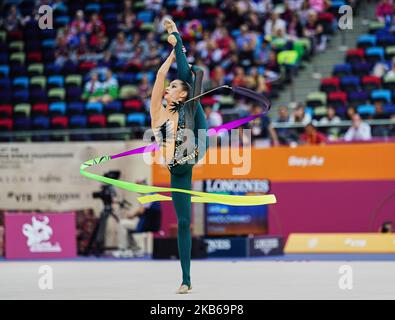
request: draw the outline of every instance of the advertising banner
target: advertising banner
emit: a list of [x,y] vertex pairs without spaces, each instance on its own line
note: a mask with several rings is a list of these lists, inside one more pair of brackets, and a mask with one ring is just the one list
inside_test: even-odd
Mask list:
[[291,234],[288,238],[284,251],[287,253],[395,253],[395,234],[365,233],[346,233],[338,234],[332,233],[330,234]]
[[204,238],[207,245],[207,255],[210,259],[210,257],[247,257],[247,237],[222,237],[220,238]]
[[[254,234],[263,234],[267,233],[268,227],[268,222],[267,217],[268,213],[266,205],[254,206],[233,206],[216,203],[206,204],[206,236],[236,236]],[[217,179],[204,181],[205,192],[217,193],[235,195],[250,195],[267,194],[270,190],[270,184],[268,180],[262,179]]]
[[72,258],[76,257],[77,250],[76,241],[76,219],[73,211],[68,213],[28,213],[5,213],[5,251],[7,259],[26,259],[49,258]]

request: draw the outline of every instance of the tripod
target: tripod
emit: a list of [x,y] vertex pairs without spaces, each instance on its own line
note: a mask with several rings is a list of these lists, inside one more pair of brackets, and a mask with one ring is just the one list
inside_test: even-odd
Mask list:
[[94,252],[96,256],[101,256],[105,249],[105,236],[107,221],[110,216],[114,217],[119,224],[119,218],[113,212],[111,205],[105,205],[102,211],[98,222],[95,227],[91,237],[87,246],[84,252],[84,255],[89,255],[92,251],[93,245],[95,249]]

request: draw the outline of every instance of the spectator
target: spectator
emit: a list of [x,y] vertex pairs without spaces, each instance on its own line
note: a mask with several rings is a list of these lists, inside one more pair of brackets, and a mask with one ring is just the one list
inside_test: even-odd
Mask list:
[[16,30],[19,28],[22,17],[16,5],[12,5],[9,9],[8,15],[6,17],[4,21],[4,25],[6,30],[9,32],[11,32]]
[[265,38],[262,42],[260,47],[256,50],[255,51],[255,61],[254,59],[255,65],[264,65],[268,63],[269,61],[270,53],[271,51],[270,42]]
[[258,71],[256,67],[252,67],[254,68],[251,68],[250,73],[246,78],[245,76],[245,82],[247,87],[261,94],[267,94],[269,93],[269,89],[264,76],[262,74],[258,73]]
[[240,67],[236,67],[234,74],[234,77],[232,81],[232,86],[245,86],[246,84],[245,73],[244,68]]
[[327,111],[327,115],[320,119],[319,123],[321,124],[328,125],[333,125],[328,128],[325,131],[329,140],[334,140],[338,137],[340,132],[340,128],[338,127],[332,126],[338,124],[342,121],[341,120],[340,117],[336,115],[336,109],[332,106],[328,106]]
[[327,115],[321,118],[319,122],[321,124],[337,124],[342,120],[336,115],[336,111],[334,107],[332,106],[328,106],[327,111]]
[[98,78],[98,74],[94,71],[91,75],[91,79],[85,85],[85,86],[82,99],[90,101],[88,102],[96,102],[101,100],[103,94],[103,90],[102,85],[99,80]]
[[264,30],[265,32],[265,36],[272,36],[276,34],[278,30],[282,30],[284,34],[286,31],[286,22],[282,19],[280,18],[280,14],[282,11],[278,9],[275,9],[275,11],[271,13],[270,19],[267,20],[265,24]]
[[113,75],[111,70],[109,68],[106,73],[105,80],[102,85],[104,95],[103,93],[102,101],[105,105],[106,104],[115,99],[118,97],[118,91],[119,87],[118,85],[118,81]]
[[239,50],[240,59],[243,66],[250,66],[253,62],[254,57],[254,53],[257,41],[255,33],[251,32],[246,24],[243,24],[240,29],[241,33],[236,39],[236,44]]
[[305,37],[309,38],[311,43],[312,53],[316,51],[321,52],[325,50],[326,46],[326,42],[327,38],[324,34],[324,30],[322,24],[318,21],[318,17],[316,12],[314,10],[310,10],[308,13],[307,20],[303,30],[304,37]]
[[[390,114],[383,111],[383,102],[381,101],[375,101],[374,104],[375,108],[375,112],[373,116],[371,118],[375,120],[379,120],[390,119]],[[372,135],[375,136],[381,137],[385,137],[389,136],[389,128],[386,126],[380,125],[376,125],[378,126],[372,126]]]
[[302,37],[303,37],[303,25],[302,25],[298,16],[295,12],[292,12],[290,21],[287,28],[288,38],[289,39],[296,40]]
[[304,144],[314,145],[323,144],[327,141],[325,135],[320,132],[316,129],[312,123],[310,123],[305,126],[305,130],[303,134],[301,134],[300,139],[301,143]]
[[137,21],[136,15],[133,11],[132,5],[132,1],[130,0],[125,0],[123,10],[121,14],[119,14],[118,19],[119,23],[118,26],[121,31],[125,33],[130,33],[134,31],[137,31],[138,22]]
[[384,22],[387,16],[392,17],[392,16],[394,12],[394,5],[392,0],[382,0],[377,4],[376,9],[376,16],[380,22],[381,21]]
[[297,12],[301,11],[301,10],[303,6],[304,0],[287,0],[285,1],[288,5],[288,6],[292,11]]
[[101,34],[105,35],[106,29],[104,24],[100,18],[99,17],[97,13],[93,13],[91,16],[90,21],[87,25],[86,28],[87,33],[90,34],[94,32],[95,31],[100,33]]
[[344,137],[345,142],[346,141],[363,140],[370,140],[371,138],[371,130],[370,125],[365,122],[362,121],[360,115],[356,113],[352,115],[352,125],[347,131]]
[[263,15],[271,11],[273,7],[273,5],[272,0],[260,0],[256,1],[256,0],[250,2],[251,10],[261,15]]
[[71,33],[79,37],[80,35],[85,34],[87,30],[87,26],[84,19],[84,13],[82,10],[78,10],[76,13],[75,18],[72,22],[71,25]]
[[[279,142],[282,144],[286,144],[287,145],[298,140],[298,135],[296,130],[295,129],[287,128],[277,128],[276,130]],[[278,110],[278,116],[276,120],[277,123],[288,123],[290,122],[290,118],[288,110],[288,108],[284,106],[280,106]]]
[[290,123],[299,123],[305,125],[309,124],[312,120],[312,118],[310,114],[306,112],[305,111],[305,106],[302,104],[298,104],[291,116],[290,119]]
[[346,115],[346,120],[352,120],[353,115],[357,112],[356,111],[355,107],[350,106],[350,107],[347,108]]
[[111,57],[121,60],[125,63],[131,56],[132,46],[130,42],[125,38],[125,34],[123,32],[119,32],[117,35],[116,39],[115,39],[111,42],[110,46],[106,55],[108,61]]
[[140,97],[144,100],[150,97],[151,93],[151,88],[148,77],[146,74],[144,74],[141,79],[141,81],[138,88]]
[[266,115],[261,115],[264,109],[258,104],[252,106],[252,115],[260,115],[260,116],[250,122],[250,126],[251,130],[252,138],[254,142],[254,146],[259,147],[270,147],[273,143],[274,147],[279,145],[279,140],[276,132],[271,123],[270,118]]
[[270,51],[269,56],[269,60],[265,67],[269,70],[276,73],[277,75],[281,73],[280,66],[278,63],[277,59],[277,55],[275,51]]
[[208,128],[211,128],[219,126],[223,124],[223,121],[222,116],[219,112],[215,111],[213,111],[213,109],[211,105],[205,105],[204,108],[205,113],[208,125]]
[[393,57],[392,60],[392,66],[391,70],[389,70],[386,74],[386,76],[393,77],[395,77],[395,57]]
[[326,0],[309,0],[310,7],[318,13],[320,13],[324,11],[326,6]]

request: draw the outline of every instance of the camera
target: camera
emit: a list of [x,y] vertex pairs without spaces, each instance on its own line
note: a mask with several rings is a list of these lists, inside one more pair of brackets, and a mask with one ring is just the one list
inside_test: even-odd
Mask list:
[[[117,194],[116,193],[112,185],[102,185],[100,191],[93,192],[92,194],[93,198],[100,199],[102,200],[105,206],[107,205],[111,205],[113,201],[113,197]],[[114,179],[118,179],[120,176],[120,171],[110,171],[104,174],[104,176],[108,178]]]

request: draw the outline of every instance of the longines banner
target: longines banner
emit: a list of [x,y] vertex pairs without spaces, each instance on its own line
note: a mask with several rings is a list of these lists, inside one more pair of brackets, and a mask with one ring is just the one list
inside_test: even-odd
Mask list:
[[[78,142],[66,143],[26,143],[0,144],[0,209],[19,210],[64,211],[85,208],[94,208],[97,215],[103,207],[101,201],[92,197],[92,192],[100,190],[100,183],[86,178],[80,175],[79,168],[82,162],[100,155],[109,155],[145,145],[143,141],[132,141],[130,142],[96,142],[82,143]],[[93,169],[97,173],[103,174],[111,170],[121,170],[121,180],[135,181],[139,179],[146,179],[150,183],[151,172],[150,165],[144,163],[141,155],[132,156],[107,163]],[[124,197],[130,202],[134,203],[136,195],[117,189],[118,196]]]

